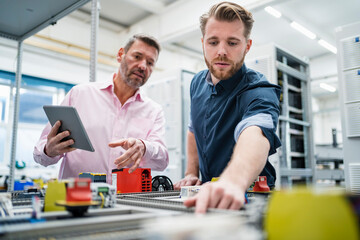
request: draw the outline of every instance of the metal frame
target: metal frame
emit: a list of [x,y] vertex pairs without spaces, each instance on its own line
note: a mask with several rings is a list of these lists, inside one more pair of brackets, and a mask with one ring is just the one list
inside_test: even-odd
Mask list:
[[90,82],[96,82],[97,64],[97,55],[98,57],[97,45],[98,39],[97,34],[99,26],[100,1],[96,0],[92,0],[91,21],[91,36],[90,61],[90,75],[89,73],[90,78]]
[[[276,50],[276,54],[282,54],[282,62],[276,61],[276,68],[283,72],[283,102],[282,106],[283,110],[283,114],[279,117],[282,127],[283,144],[285,148],[282,152],[282,166],[280,170],[281,181],[281,185],[292,186],[292,177],[299,177],[306,178],[306,183],[311,183],[315,181],[314,177],[314,168],[315,164],[313,147],[312,142],[312,123],[311,107],[310,86],[308,63],[305,62],[275,46]],[[295,111],[296,109],[289,106],[289,98],[288,94],[289,90],[293,90],[289,87],[288,78],[289,75],[301,80],[301,88],[300,88],[302,103],[302,109]],[[291,146],[290,137],[291,133],[290,128],[290,123],[302,126],[303,132],[304,153],[303,154],[291,151]],[[299,169],[291,167],[291,157],[304,157],[305,168]],[[298,120],[290,117],[290,112],[302,114],[303,120]],[[300,65],[300,70],[295,69],[288,65],[288,61],[290,60]]]

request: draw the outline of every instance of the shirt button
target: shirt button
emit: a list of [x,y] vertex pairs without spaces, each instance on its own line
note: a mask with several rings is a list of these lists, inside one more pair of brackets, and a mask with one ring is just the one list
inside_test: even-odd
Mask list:
[[203,139],[206,139],[206,135],[202,136],[205,138]]

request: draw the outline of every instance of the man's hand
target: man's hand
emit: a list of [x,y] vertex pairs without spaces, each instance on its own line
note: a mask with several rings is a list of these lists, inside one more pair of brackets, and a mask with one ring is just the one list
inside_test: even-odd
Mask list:
[[228,180],[220,180],[216,182],[211,182],[203,184],[198,194],[184,201],[184,205],[188,207],[196,206],[195,213],[206,213],[207,208],[215,208],[224,209],[239,210],[243,205],[245,201],[245,191],[241,190],[239,186]]
[[67,131],[64,131],[60,133],[58,133],[59,127],[61,126],[61,122],[57,121],[51,129],[47,137],[47,142],[44,149],[44,153],[48,156],[50,157],[54,157],[62,154],[76,150],[75,148],[68,147],[73,144],[74,144],[74,140],[72,139],[66,140],[68,141],[61,142],[62,139],[69,136],[71,132]]
[[117,168],[120,169],[131,164],[132,162],[133,166],[129,169],[129,173],[131,173],[137,169],[138,168],[142,158],[146,151],[144,143],[141,140],[133,138],[129,138],[127,139],[122,139],[116,142],[109,143],[110,148],[111,147],[117,147],[119,146],[123,147],[126,151],[121,156],[116,159],[115,158],[114,164],[117,165]]
[[174,189],[176,190],[180,190],[182,186],[188,186],[201,185],[201,182],[197,176],[190,174],[184,178],[182,179],[174,185]]

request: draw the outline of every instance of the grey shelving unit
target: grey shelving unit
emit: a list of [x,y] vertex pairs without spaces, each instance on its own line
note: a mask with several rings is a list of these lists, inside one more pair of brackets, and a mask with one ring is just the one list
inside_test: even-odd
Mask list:
[[342,147],[336,147],[332,145],[316,145],[315,148],[316,169],[315,174],[316,181],[321,180],[328,180],[335,181],[336,185],[340,185],[344,180],[343,157],[343,151]]
[[303,60],[273,44],[257,47],[253,47],[248,54],[246,62],[247,66],[264,74],[270,82],[280,85],[282,87],[281,100],[281,114],[279,118],[278,134],[282,142],[282,147],[278,149],[278,155],[270,159],[277,170],[277,180],[276,185],[290,187],[295,184],[307,184],[312,183],[313,179],[315,162],[314,161],[314,154],[312,126],[311,103],[309,72],[309,64]]
[[7,38],[18,42],[18,46],[16,78],[16,91],[14,105],[12,140],[8,191],[12,191],[14,184],[15,159],[16,151],[17,129],[18,123],[19,101],[19,94],[21,79],[21,71],[23,47],[23,41],[33,35],[50,25],[54,25],[58,20],[87,3],[91,0],[64,0],[60,1],[54,0],[39,0],[35,1],[19,0],[2,0],[0,3],[0,37]]

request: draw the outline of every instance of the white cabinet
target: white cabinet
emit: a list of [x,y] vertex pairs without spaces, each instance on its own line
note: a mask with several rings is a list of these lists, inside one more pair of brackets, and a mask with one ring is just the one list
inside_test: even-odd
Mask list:
[[147,96],[161,105],[164,111],[166,122],[165,131],[166,129],[165,138],[165,142],[168,149],[169,157],[169,166],[162,172],[152,171],[152,176],[160,175],[164,175],[170,178],[174,184],[184,176],[184,172],[186,168],[186,134],[188,127],[190,104],[190,84],[192,79],[195,74],[185,70],[178,69],[178,70],[171,71],[164,73],[160,76],[154,78],[144,85],[143,89]]
[[343,134],[344,166],[345,172],[345,181],[347,190],[353,192],[360,193],[360,176],[359,172],[360,166],[360,88],[360,22],[337,28],[336,32],[338,53],[337,57],[339,82],[339,91],[341,115]]

